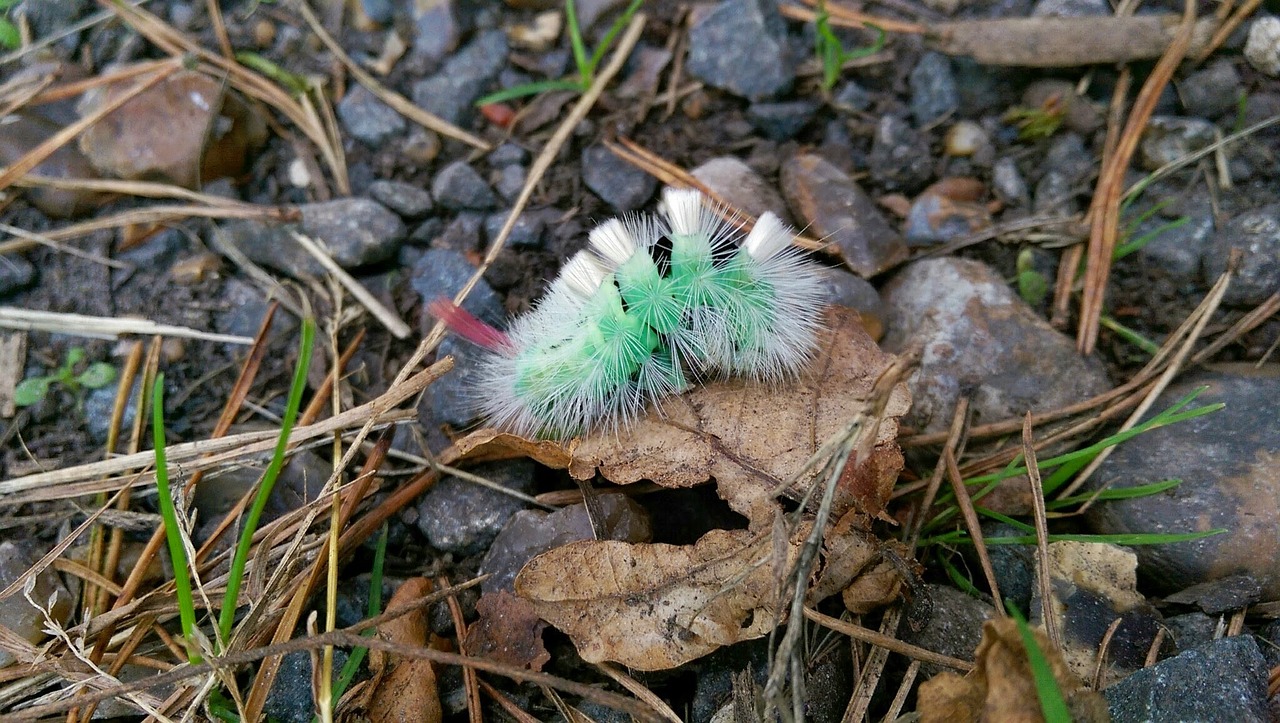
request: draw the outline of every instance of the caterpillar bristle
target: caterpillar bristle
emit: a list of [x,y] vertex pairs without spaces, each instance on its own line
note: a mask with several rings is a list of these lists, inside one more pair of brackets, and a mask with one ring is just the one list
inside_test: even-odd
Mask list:
[[[590,233],[588,249],[572,256],[531,312],[516,319],[498,344],[492,334],[482,346],[499,349],[481,362],[476,389],[481,412],[491,424],[525,436],[563,438],[601,429],[620,430],[657,402],[687,389],[690,379],[735,375],[772,383],[796,376],[814,354],[823,294],[820,269],[791,245],[793,234],[774,214],[764,214],[745,237],[696,191],[665,189],[658,216],[608,220]],[[669,259],[658,245],[665,236],[670,242]]]

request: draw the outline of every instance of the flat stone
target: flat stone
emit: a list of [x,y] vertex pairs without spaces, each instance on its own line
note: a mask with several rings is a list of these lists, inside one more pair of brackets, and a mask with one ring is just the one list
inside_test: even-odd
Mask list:
[[496,79],[506,65],[508,48],[505,33],[499,30],[491,30],[482,33],[460,51],[450,56],[438,73],[414,84],[411,95],[416,105],[456,125],[466,125],[474,116],[474,103]]
[[1100,361],[1079,357],[1073,341],[1050,326],[1015,293],[997,271],[977,261],[946,257],[915,262],[893,277],[881,290],[887,310],[887,332],[881,347],[894,353],[921,343],[922,359],[918,372],[909,379],[914,405],[903,422],[928,433],[947,429],[952,418],[955,404],[962,392],[972,392],[972,409],[984,423],[1020,417],[1027,411],[1049,411],[1093,396],[1111,388]]
[[[522,500],[472,481],[450,475],[443,478],[424,495],[418,506],[418,527],[436,549],[462,556],[478,554],[486,549],[513,515],[528,505]],[[529,459],[478,464],[467,471],[506,488],[526,494],[533,492],[534,463]]]
[[357,84],[352,87],[338,104],[337,114],[347,132],[357,139],[371,146],[379,146],[390,138],[403,132],[406,127],[406,120],[402,115],[381,101],[362,85]]
[[1280,289],[1280,204],[1272,204],[1236,216],[1228,221],[1219,232],[1213,235],[1203,256],[1203,271],[1206,279],[1214,280],[1224,272],[1231,252],[1238,250],[1243,254],[1237,275],[1224,296],[1224,304],[1255,307]]
[[452,0],[417,0],[412,4],[413,10],[414,32],[412,47],[410,51],[411,56],[432,65],[441,61],[458,47],[462,29]]
[[[543,246],[545,232],[547,224],[547,214],[535,212],[524,212],[518,216],[507,241],[509,245],[519,248],[539,248]],[[508,215],[507,211],[497,212],[485,218],[485,231],[487,238],[491,241],[496,238],[505,222]]]
[[398,216],[375,201],[361,198],[346,198],[322,203],[308,204],[299,207],[302,219],[300,224],[268,224],[256,221],[232,220],[219,225],[215,232],[218,243],[233,245],[241,250],[251,260],[295,278],[323,276],[326,272],[323,266],[297,243],[292,234],[294,230],[317,241],[343,269],[350,269],[381,262],[394,257],[406,235],[406,228]]
[[1154,171],[1191,153],[1203,149],[1216,141],[1217,135],[1215,126],[1205,119],[1164,116],[1156,116],[1151,118],[1143,134],[1139,147],[1139,160],[1144,169]]
[[420,219],[430,214],[434,207],[433,199],[426,190],[408,183],[386,180],[378,180],[369,185],[367,191],[369,196],[403,218],[410,220]]
[[[903,641],[946,655],[965,660],[973,660],[975,651],[981,639],[983,623],[996,618],[996,612],[992,605],[968,595],[952,586],[928,583],[923,586],[923,594],[915,595],[909,605],[908,618],[915,620],[923,617],[925,624],[917,631],[904,624],[899,631]],[[924,680],[946,669],[932,663],[922,663],[921,674]]]
[[[46,638],[44,614],[31,605],[19,592],[0,606],[0,624],[30,643],[37,644]],[[55,620],[62,624],[67,622],[72,612],[73,599],[53,569],[49,567],[35,577],[35,586],[31,597],[42,605],[46,604],[51,596],[56,595],[57,599],[52,607],[52,614]],[[40,555],[26,545],[6,540],[0,543],[0,588],[8,587],[36,563]],[[11,653],[0,648],[0,669],[16,661]]]
[[806,226],[812,235],[826,239],[837,247],[841,257],[856,274],[865,278],[874,276],[904,261],[908,252],[905,242],[883,217],[873,201],[854,181],[828,161],[816,155],[803,154],[793,157],[784,163],[781,170],[781,184],[794,218]]
[[1240,96],[1244,91],[1242,80],[1234,62],[1225,59],[1214,62],[1206,67],[1187,76],[1177,87],[1184,108],[1189,116],[1197,117],[1216,118],[1236,111]]
[[1198,649],[1188,651],[1141,670],[1103,691],[1114,723],[1137,723],[1141,721],[1198,721],[1228,723],[1265,723],[1272,720],[1267,698],[1267,668],[1257,643],[1248,635],[1222,638]]
[[1141,434],[1116,448],[1093,478],[1095,485],[1105,481],[1109,489],[1119,490],[1169,479],[1181,479],[1180,485],[1156,495],[1101,502],[1091,507],[1085,521],[1098,533],[1191,533],[1221,529],[1227,532],[1193,541],[1135,547],[1143,576],[1157,591],[1172,592],[1230,575],[1249,574],[1261,585],[1264,600],[1280,597],[1280,570],[1274,563],[1280,556],[1280,401],[1280,378],[1249,372],[1241,374],[1206,372],[1194,374],[1170,387],[1156,403],[1147,418],[1204,385],[1209,387],[1190,404],[1191,408],[1222,402],[1225,409]]
[[447,165],[436,174],[432,182],[431,195],[444,207],[451,210],[486,210],[494,208],[498,205],[498,198],[477,171],[464,161],[459,160]]
[[[427,249],[410,267],[409,284],[425,304],[439,297],[452,299],[465,285],[477,268],[462,254],[454,249]],[[484,321],[495,326],[504,326],[506,313],[498,296],[482,278],[463,303],[464,309]],[[435,320],[428,315],[424,315],[423,324],[424,333],[434,326]]]
[[[492,575],[480,585],[486,595],[502,590],[514,591],[513,582],[518,572],[528,560],[551,549],[579,540],[594,539],[592,524],[584,504],[578,503],[550,513],[539,510],[523,510],[513,517],[494,541],[481,565],[480,572]],[[606,493],[597,497],[602,523],[608,539],[636,543],[644,543],[652,540],[649,516],[646,509],[625,495]]]
[[617,211],[624,212],[638,209],[652,197],[657,187],[656,179],[622,159],[602,145],[593,145],[583,150],[581,158],[582,179],[589,189]]
[[930,139],[915,129],[903,119],[887,114],[880,119],[867,160],[868,169],[873,182],[887,191],[918,192],[933,179],[934,173]]
[[820,107],[819,102],[808,100],[796,100],[777,102],[762,102],[754,103],[748,107],[746,117],[753,127],[766,137],[779,141],[788,140],[795,137],[809,122]]
[[693,176],[735,208],[756,218],[768,211],[786,221],[790,218],[785,202],[773,185],[769,183],[744,162],[733,156],[722,156],[708,160],[691,171]]
[[1195,585],[1165,597],[1165,603],[1186,604],[1194,604],[1206,613],[1215,614],[1245,609],[1261,600],[1261,587],[1256,579],[1248,575],[1234,575]]
[[774,0],[724,0],[690,29],[687,68],[691,75],[712,86],[751,100],[764,100],[784,93],[791,88],[795,78],[795,63],[788,42],[786,25]]
[[909,77],[911,92],[910,105],[916,124],[920,126],[927,125],[957,110],[959,103],[959,93],[949,59],[944,55],[934,52],[926,52],[921,57]]

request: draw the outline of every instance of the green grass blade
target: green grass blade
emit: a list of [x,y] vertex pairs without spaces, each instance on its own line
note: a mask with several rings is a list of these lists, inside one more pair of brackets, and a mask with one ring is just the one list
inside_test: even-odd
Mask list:
[[1013,605],[1006,605],[1017,626],[1027,654],[1030,669],[1044,719],[1046,723],[1071,723],[1073,719],[1046,656],[1021,613]]
[[[366,617],[373,618],[381,613],[381,600],[383,573],[389,532],[388,523],[383,523],[377,544],[371,574],[369,600]],[[346,661],[334,686],[333,700],[339,701],[356,675],[368,649],[364,647],[355,647]],[[362,635],[369,636],[374,635],[375,629],[371,629],[362,632]]]
[[1179,478],[1131,487],[1121,488],[1109,488],[1097,493],[1085,493],[1047,502],[1046,507],[1050,509],[1059,509],[1091,500],[1102,501],[1131,499],[1155,495],[1182,484]]
[[953,583],[964,592],[978,599],[982,599],[984,595],[973,583],[970,579],[963,574],[946,556],[939,555],[938,559],[944,570]]
[[563,80],[548,80],[528,83],[497,91],[482,97],[475,102],[476,107],[487,105],[555,90],[571,90],[581,92],[582,86],[577,81]]
[[582,36],[574,0],[565,0],[565,10],[570,42],[575,62],[579,72],[579,79],[582,87],[589,85],[592,80],[593,72]]
[[183,634],[188,646],[188,658],[193,663],[200,662],[200,656],[194,652],[195,608],[188,572],[189,564],[169,485],[163,415],[163,404],[164,374],[157,374],[153,388],[152,405],[152,427],[155,458],[155,473],[159,505],[174,572],[174,579]]
[[589,62],[590,72],[593,78],[600,62],[617,36],[625,27],[643,4],[643,0],[633,0],[609,28],[592,54]]
[[1159,352],[1160,346],[1142,335],[1136,331],[1125,326],[1115,319],[1107,315],[1101,315],[1100,324],[1115,333],[1121,338],[1132,345],[1137,347],[1147,354],[1153,356]]
[[239,589],[242,583],[253,536],[272,489],[283,467],[290,434],[297,417],[305,387],[315,332],[315,321],[309,318],[303,321],[299,356],[274,452],[249,511],[246,516],[232,562],[219,620],[219,627],[223,646],[229,640],[237,606]]
[[1158,227],[1137,238],[1118,245],[1113,252],[1113,260],[1119,260],[1138,251],[1160,235],[1168,231],[1173,230],[1185,225],[1191,220],[1189,216],[1183,216]]

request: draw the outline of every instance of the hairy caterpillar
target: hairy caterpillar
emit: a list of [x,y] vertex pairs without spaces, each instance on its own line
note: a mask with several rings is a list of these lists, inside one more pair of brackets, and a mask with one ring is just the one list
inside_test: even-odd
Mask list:
[[462,336],[491,351],[483,361],[476,395],[481,413],[494,425],[528,437],[566,438],[603,426],[623,424],[638,415],[648,403],[685,390],[691,378],[737,374],[768,383],[796,374],[813,354],[823,298],[821,269],[790,244],[794,235],[775,215],[766,212],[745,237],[707,206],[700,192],[667,188],[657,216],[608,220],[589,233],[589,248],[572,257],[532,311],[515,319],[505,334],[443,300],[434,301],[429,310]]

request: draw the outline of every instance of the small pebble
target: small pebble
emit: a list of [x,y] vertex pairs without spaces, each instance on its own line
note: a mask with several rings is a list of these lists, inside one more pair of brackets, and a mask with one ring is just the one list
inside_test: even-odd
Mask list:
[[370,197],[406,219],[415,220],[425,217],[433,210],[434,204],[430,195],[427,191],[414,185],[398,181],[378,180],[369,185],[367,191]]
[[581,168],[583,181],[589,189],[612,207],[615,211],[624,212],[638,209],[652,197],[657,187],[657,181],[650,175],[627,162],[602,145],[594,145],[583,150],[581,158]]
[[498,198],[477,171],[464,161],[458,160],[446,166],[438,172],[432,182],[431,195],[442,206],[451,210],[487,210],[498,206]]
[[1273,77],[1280,76],[1280,18],[1265,16],[1255,19],[1250,27],[1244,50],[1245,57],[1251,66],[1260,72]]

